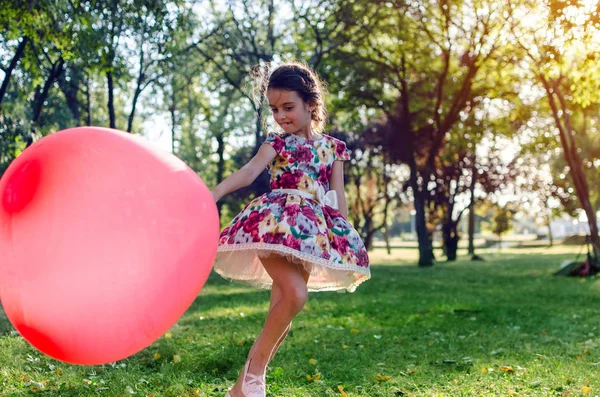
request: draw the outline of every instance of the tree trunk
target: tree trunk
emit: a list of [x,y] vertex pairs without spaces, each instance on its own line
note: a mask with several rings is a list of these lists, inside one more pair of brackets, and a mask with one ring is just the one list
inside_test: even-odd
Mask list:
[[135,91],[132,104],[132,108],[128,118],[127,132],[131,133],[132,131],[132,127],[136,108],[137,102],[142,91],[140,90],[138,85]]
[[[595,256],[600,258],[600,239],[598,233],[597,220],[594,208],[591,204],[588,185],[585,174],[574,138],[574,131],[571,125],[569,113],[567,106],[558,81],[551,85],[549,81],[542,75],[539,76],[543,84],[548,98],[559,134],[560,141],[563,148],[563,154],[569,166],[571,175],[577,196],[586,215],[590,232],[590,241]],[[556,96],[560,104],[559,110],[555,97]]]
[[113,75],[110,71],[105,75],[107,75],[108,97],[108,103],[107,103],[109,114],[109,118],[110,128],[116,129],[116,121],[114,105],[114,90]]
[[145,78],[144,67],[144,58],[145,54],[142,45],[140,45],[140,49],[139,70],[136,85],[132,103],[132,107],[128,119],[127,132],[131,133],[137,102],[140,95],[143,90],[143,86]]
[[176,118],[176,105],[175,88],[173,87],[173,83],[171,83],[171,103],[169,107],[169,111],[171,116],[171,150],[174,155],[175,153],[175,133],[177,121]]
[[434,265],[434,259],[431,233],[428,231],[426,223],[426,199],[424,194],[418,189],[416,178],[412,178],[411,185],[413,191],[414,197],[416,229],[417,233],[419,250],[419,260],[418,265],[421,267],[430,267]]
[[87,114],[86,119],[86,125],[91,126],[92,124],[92,112],[91,107],[90,78],[89,73],[86,78],[86,110]]
[[4,79],[0,88],[0,107],[2,102],[2,101],[8,87],[12,73],[16,67],[18,62],[22,56],[29,40],[29,39],[26,35],[21,41],[18,46],[14,55],[7,69],[4,71],[5,73]]
[[552,247],[553,247],[553,236],[551,226],[551,216],[549,215],[548,214],[547,219],[548,232],[549,240],[549,246]]
[[387,225],[386,224],[384,231],[384,237],[386,246],[387,254],[390,255],[391,255],[391,249],[390,240],[389,229]]
[[457,252],[459,239],[457,230],[458,224],[457,222],[450,221],[446,222],[442,226],[442,231],[443,235],[444,245],[446,251],[447,261],[455,261],[457,257]]
[[474,240],[475,218],[475,214],[474,210],[475,204],[475,195],[474,197],[475,190],[477,170],[476,169],[475,156],[473,159],[472,174],[472,178],[469,190],[470,192],[471,199],[469,207],[468,228],[468,255],[475,256],[474,245]]
[[53,64],[48,76],[41,91],[37,90],[34,96],[33,104],[32,108],[32,121],[34,126],[38,121],[45,101],[48,95],[50,89],[60,74],[64,71],[63,67],[64,61],[61,57],[58,61]]
[[68,69],[72,73],[68,82],[63,72],[63,74],[58,78],[59,85],[64,95],[69,109],[77,126],[81,125],[81,105],[79,102],[78,96],[80,89],[81,76],[79,69],[73,67]]
[[[219,184],[224,179],[225,165],[224,153],[225,147],[224,138],[223,134],[218,134],[216,138],[218,143],[217,150],[218,160],[217,167],[216,184]],[[221,215],[222,202],[220,200],[217,205],[219,216]]]

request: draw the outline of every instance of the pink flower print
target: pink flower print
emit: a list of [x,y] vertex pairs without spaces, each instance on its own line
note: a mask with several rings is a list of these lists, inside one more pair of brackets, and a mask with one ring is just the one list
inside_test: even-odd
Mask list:
[[369,259],[367,254],[364,250],[360,250],[357,256],[357,265],[361,267],[368,267],[369,265]]
[[265,218],[265,214],[257,211],[252,211],[244,222],[243,227],[243,231],[249,234],[254,237],[258,235],[258,231],[260,222]]
[[301,241],[300,239],[296,239],[293,235],[289,234],[288,234],[286,238],[283,242],[283,245],[287,246],[294,249],[299,250],[301,245]]
[[[235,236],[240,228],[241,228],[243,223],[240,219],[236,217],[232,222],[232,224],[230,228],[228,229],[227,234],[230,236]],[[222,233],[225,234],[225,233],[226,228]]]
[[312,152],[310,148],[305,146],[298,146],[296,149],[295,154],[295,158],[296,162],[303,163],[308,163],[312,161],[313,157]]
[[298,170],[294,171],[292,171],[284,172],[281,176],[280,185],[285,188],[293,189],[297,188],[298,184],[300,181],[302,176],[302,172]]
[[271,244],[280,244],[284,241],[283,237],[285,236],[285,233],[281,233],[273,232],[271,233],[266,233],[263,237],[263,242]]
[[293,163],[296,161],[294,156],[294,152],[290,150],[283,150],[280,155],[284,159],[289,163]]
[[298,204],[291,204],[286,206],[283,214],[287,219],[287,223],[292,226],[296,226],[296,220],[297,216],[300,211],[300,205]]
[[348,242],[345,238],[335,235],[333,239],[333,244],[332,244],[335,249],[342,254],[346,254],[349,247],[349,243]]
[[319,169],[319,173],[318,180],[323,186],[327,185],[329,181],[329,177],[328,168],[325,164],[321,164]]
[[348,156],[346,152],[346,147],[345,143],[341,142],[336,142],[336,156],[340,159],[347,159]]
[[318,222],[317,217],[314,211],[311,207],[306,206],[304,207],[303,207],[301,211],[304,216],[313,222],[316,223]]
[[285,142],[281,137],[277,136],[276,136],[274,141],[272,142],[272,146],[276,151],[278,153],[284,148],[285,144]]

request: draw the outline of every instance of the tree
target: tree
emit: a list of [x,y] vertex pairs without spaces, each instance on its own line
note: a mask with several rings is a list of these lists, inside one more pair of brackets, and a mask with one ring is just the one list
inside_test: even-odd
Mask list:
[[[586,176],[586,167],[582,160],[577,137],[587,136],[587,125],[577,123],[577,114],[583,112],[592,105],[600,103],[600,77],[597,72],[600,49],[596,39],[600,28],[600,4],[593,9],[582,3],[557,0],[546,0],[539,2],[522,4],[510,9],[510,24],[513,36],[523,53],[523,62],[526,69],[542,89],[548,102],[565,161],[568,166],[574,189],[582,209],[586,215],[591,235],[591,243],[595,255],[600,257],[600,238],[598,234],[596,211],[590,199],[590,186]],[[537,20],[523,23],[524,14],[538,16]]]
[[398,164],[407,164],[411,171],[408,183],[413,195],[419,243],[419,266],[432,266],[434,261],[431,233],[427,226],[426,206],[429,194],[428,186],[443,151],[448,134],[452,134],[452,127],[460,120],[460,116],[477,91],[482,68],[493,59],[496,52],[503,44],[503,3],[482,1],[461,1],[456,3],[438,2],[415,3],[393,2],[386,3],[387,18],[361,43],[343,48],[344,64],[337,73],[344,96],[342,100],[352,98],[351,103],[356,107],[358,102],[385,115],[388,133],[386,145],[391,160]]

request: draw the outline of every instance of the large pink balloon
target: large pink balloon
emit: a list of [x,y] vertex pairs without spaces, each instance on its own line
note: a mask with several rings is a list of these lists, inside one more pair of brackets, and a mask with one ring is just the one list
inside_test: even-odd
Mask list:
[[218,244],[219,224],[217,212],[212,195],[200,178],[179,159],[152,146],[136,136],[105,128],[83,127],[61,131],[45,137],[28,148],[10,165],[0,181],[0,295],[5,310],[14,327],[35,347],[54,358],[76,364],[100,364],[119,360],[137,352],[150,344],[174,324],[198,295],[210,272]]

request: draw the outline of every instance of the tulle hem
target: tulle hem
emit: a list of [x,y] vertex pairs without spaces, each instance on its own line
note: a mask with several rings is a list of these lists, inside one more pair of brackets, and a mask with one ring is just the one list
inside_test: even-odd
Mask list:
[[289,261],[303,266],[310,274],[307,286],[309,291],[325,291],[354,292],[359,285],[370,278],[370,271],[368,267],[362,267],[351,264],[342,264],[299,251],[286,246],[264,243],[246,243],[242,244],[224,245],[219,246],[214,264],[214,270],[225,279],[239,283],[265,289],[270,289],[273,281],[264,268],[260,259],[276,255],[283,256]]

